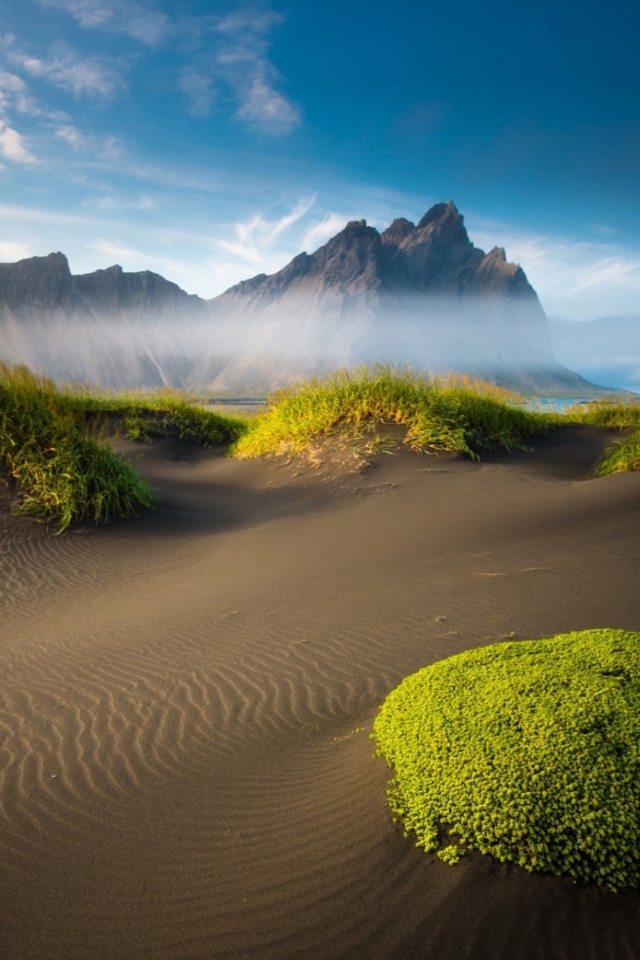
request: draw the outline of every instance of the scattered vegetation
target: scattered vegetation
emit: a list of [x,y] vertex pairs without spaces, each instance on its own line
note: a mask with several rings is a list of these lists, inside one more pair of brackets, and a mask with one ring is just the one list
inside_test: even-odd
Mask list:
[[569,633],[548,639],[501,643],[462,653],[417,671],[388,695],[375,721],[372,737],[396,774],[389,787],[389,802],[393,812],[426,851],[437,851],[445,862],[454,863],[469,848],[524,867],[594,883],[612,890],[640,886],[640,634],[607,628]]
[[[406,427],[405,442],[419,452],[457,451],[477,460],[480,452],[493,446],[523,450],[532,436],[568,423],[590,423],[616,429],[633,428],[633,434],[613,443],[595,469],[596,475],[640,469],[640,405],[628,402],[595,403],[575,406],[562,415],[524,409],[521,396],[492,384],[465,376],[426,378],[412,371],[380,366],[339,372],[279,391],[269,397],[266,412],[250,418],[224,415],[206,409],[177,392],[163,391],[154,395],[96,393],[83,389],[61,388],[24,368],[0,365],[0,463],[18,485],[20,511],[55,521],[62,530],[78,519],[103,520],[112,515],[126,515],[138,504],[151,505],[156,499],[146,484],[110,450],[104,435],[115,432],[145,443],[170,433],[203,446],[227,445],[231,454],[242,458],[306,452],[312,458],[313,446],[331,434],[348,440],[382,424],[400,424]],[[378,442],[374,434],[368,445],[373,450]]]
[[601,476],[630,471],[640,471],[640,429],[621,440],[614,441],[606,450],[602,457],[595,466],[593,472],[594,476]]
[[566,409],[564,415],[571,422],[605,427],[613,429],[618,429],[640,427],[640,403],[635,399],[609,399],[605,401],[593,401],[588,403],[576,404]]
[[245,418],[223,415],[210,411],[192,402],[177,391],[165,390],[153,395],[95,393],[82,390],[64,390],[58,392],[59,404],[82,419],[92,418],[103,423],[107,417],[110,425],[132,439],[150,443],[154,438],[173,433],[179,437],[205,447],[227,444],[238,437],[246,428]]
[[595,402],[573,406],[566,411],[565,416],[573,422],[596,425],[618,430],[633,429],[632,433],[620,440],[615,441],[608,447],[603,456],[595,466],[593,472],[594,477],[629,471],[640,471],[640,403],[629,400],[612,400],[605,402]]
[[458,451],[477,460],[479,451],[495,444],[508,449],[527,449],[526,441],[532,436],[557,425],[559,418],[552,414],[534,413],[510,404],[518,395],[484,382],[465,377],[426,378],[407,370],[400,371],[383,366],[339,372],[276,392],[269,399],[266,412],[256,417],[231,448],[234,455],[246,458],[270,455],[301,453],[313,440],[333,432],[373,423],[395,423],[407,426],[405,442],[418,451]]
[[227,442],[243,429],[244,421],[220,416],[195,407],[180,397],[164,395],[152,399],[99,396],[84,392],[58,389],[52,381],[34,375],[27,368],[0,365],[0,464],[18,486],[19,512],[54,522],[61,531],[77,520],[103,521],[112,516],[125,516],[139,506],[153,506],[156,502],[155,494],[135,472],[110,449],[103,436],[107,428],[120,429],[133,437],[146,440],[170,430],[203,445]]

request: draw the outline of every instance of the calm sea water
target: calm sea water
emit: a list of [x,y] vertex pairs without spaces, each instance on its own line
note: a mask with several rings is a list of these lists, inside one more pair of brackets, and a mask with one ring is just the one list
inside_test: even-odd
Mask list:
[[[210,408],[218,408],[220,412],[235,413],[249,415],[264,411],[266,404],[266,400],[252,399],[211,399],[204,404]],[[541,397],[524,401],[523,405],[528,409],[555,412],[562,412],[569,407],[578,404],[586,404],[594,402],[594,398],[585,398]],[[640,396],[636,402],[640,402]]]
[[[598,401],[598,398],[556,398],[541,397],[525,401],[524,406],[528,409],[562,413],[566,409],[577,404],[587,404],[595,402],[606,402],[606,400]],[[636,403],[640,402],[640,395],[637,400],[633,400]]]

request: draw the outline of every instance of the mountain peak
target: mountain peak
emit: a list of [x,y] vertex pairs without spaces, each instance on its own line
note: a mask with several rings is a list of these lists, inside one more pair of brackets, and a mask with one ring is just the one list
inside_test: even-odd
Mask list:
[[343,231],[352,233],[361,231],[367,228],[367,223],[365,219],[349,221]]
[[452,200],[446,203],[441,202],[434,205],[426,212],[417,225],[418,229],[422,229],[437,221],[460,224],[463,225],[464,219],[457,209]]
[[388,245],[397,246],[401,244],[406,238],[414,232],[416,228],[414,223],[403,217],[394,219],[390,226],[380,235],[383,243]]

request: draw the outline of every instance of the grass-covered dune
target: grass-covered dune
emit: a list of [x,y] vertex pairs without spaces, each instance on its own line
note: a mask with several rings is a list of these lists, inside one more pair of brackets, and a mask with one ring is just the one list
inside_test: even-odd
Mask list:
[[605,452],[602,458],[594,469],[594,476],[601,476],[630,471],[640,471],[640,403],[627,400],[603,402],[594,402],[582,405],[575,405],[566,411],[565,418],[572,422],[605,427],[618,430],[629,429],[633,431],[621,440],[614,441]]
[[16,485],[20,512],[53,521],[61,531],[77,520],[103,521],[112,516],[124,516],[139,506],[153,506],[156,502],[155,494],[138,474],[114,453],[103,437],[107,431],[120,430],[133,438],[147,440],[171,430],[204,446],[231,441],[244,427],[243,422],[204,411],[177,397],[167,395],[154,398],[101,396],[87,392],[58,389],[52,381],[36,376],[24,367],[11,367],[0,364],[0,465]]
[[232,447],[234,455],[247,458],[273,454],[294,454],[303,452],[313,440],[333,432],[379,423],[393,423],[407,426],[405,442],[419,452],[457,451],[477,459],[479,450],[495,445],[510,449],[526,449],[529,438],[557,425],[560,419],[556,415],[529,411],[512,404],[519,397],[494,385],[462,376],[429,379],[407,370],[399,371],[384,367],[342,371],[276,392],[270,397],[267,411],[255,419]]
[[[108,394],[60,387],[24,368],[0,364],[0,465],[16,484],[20,511],[52,521],[61,529],[81,520],[101,521],[112,515],[126,515],[138,505],[152,506],[156,498],[145,482],[111,450],[104,437],[115,431],[145,443],[169,433],[203,446],[225,445],[231,455],[241,458],[304,453],[316,441],[333,434],[356,435],[379,424],[400,424],[406,428],[405,442],[418,452],[456,451],[475,459],[492,446],[523,451],[532,437],[567,423],[597,424],[615,429],[640,427],[640,406],[629,403],[595,404],[575,407],[563,415],[525,410],[518,395],[482,381],[463,376],[427,378],[409,370],[378,367],[339,372],[287,388],[269,397],[266,412],[250,419],[222,415],[204,408],[169,390],[153,396]],[[640,428],[611,447],[594,472],[600,474],[640,469]]]
[[640,884],[640,634],[607,628],[570,633],[547,639],[501,643],[455,655],[412,674],[388,695],[374,723],[373,735],[379,751],[396,771],[388,792],[390,807],[426,851],[436,851],[443,861],[455,863],[467,848],[535,870],[592,882],[613,890]]

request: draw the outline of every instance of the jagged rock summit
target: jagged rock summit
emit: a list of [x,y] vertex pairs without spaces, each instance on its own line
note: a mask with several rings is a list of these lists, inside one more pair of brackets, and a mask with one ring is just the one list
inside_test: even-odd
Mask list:
[[436,294],[459,297],[488,294],[501,296],[524,297],[537,302],[536,294],[519,265],[507,263],[504,249],[496,247],[487,254],[473,245],[464,226],[464,219],[452,201],[434,205],[416,225],[405,218],[398,218],[381,234],[363,220],[349,222],[343,230],[312,254],[301,253],[280,271],[270,276],[262,274],[233,287],[217,299],[222,302],[229,297],[279,296],[305,281],[320,280],[325,287],[339,286],[344,292],[370,292]]
[[504,249],[497,247],[486,253],[472,244],[462,218],[453,201],[432,206],[417,224],[401,217],[380,233],[363,220],[353,221],[312,254],[301,253],[275,275],[260,275],[236,285],[211,302],[213,314],[228,330],[228,340],[236,329],[245,340],[244,346],[239,340],[222,374],[211,383],[214,390],[223,390],[238,378],[257,385],[267,377],[267,366],[276,367],[281,379],[353,364],[379,362],[405,363],[431,371],[460,370],[528,391],[585,392],[590,385],[555,362],[551,349],[547,318],[521,266],[508,262]]
[[119,266],[75,276],[62,252],[0,265],[0,359],[24,362],[59,380],[79,380],[112,387],[169,385],[198,390],[262,393],[296,379],[338,367],[377,362],[406,364],[430,372],[463,371],[527,391],[584,395],[595,388],[556,362],[551,351],[547,318],[521,267],[508,262],[502,247],[485,252],[475,247],[467,235],[463,218],[452,202],[433,205],[416,224],[400,217],[381,233],[363,220],[353,221],[314,253],[301,253],[279,272],[245,280],[207,302],[150,271],[127,273]]

